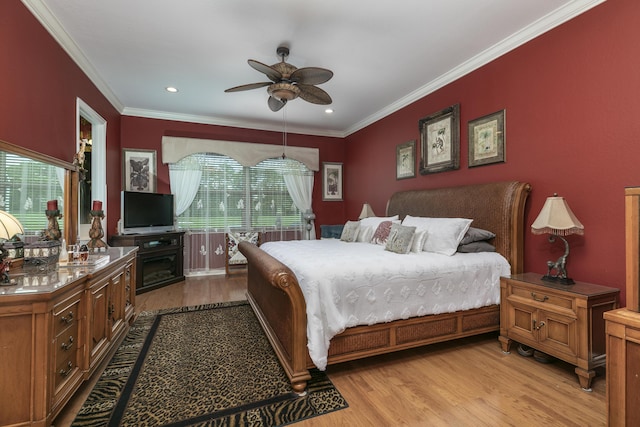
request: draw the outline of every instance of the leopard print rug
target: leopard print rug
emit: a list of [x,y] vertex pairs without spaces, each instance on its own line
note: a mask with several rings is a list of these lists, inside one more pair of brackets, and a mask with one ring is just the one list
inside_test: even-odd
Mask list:
[[347,403],[323,372],[314,370],[304,398],[292,393],[289,382],[249,305],[245,301],[166,310],[152,313],[141,313],[105,370],[71,426],[277,426],[291,423],[348,407]]

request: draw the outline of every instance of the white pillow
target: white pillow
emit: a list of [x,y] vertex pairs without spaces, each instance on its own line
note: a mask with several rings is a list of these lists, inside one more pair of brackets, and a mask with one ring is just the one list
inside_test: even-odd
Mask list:
[[401,224],[411,226],[415,226],[417,231],[427,230],[427,237],[423,247],[423,251],[439,253],[450,256],[456,253],[459,244],[469,228],[473,220],[462,218],[438,218],[414,217],[407,215]]
[[390,221],[393,223],[400,223],[398,215],[390,217],[372,217],[364,218],[360,220],[360,230],[356,240],[359,242],[363,242],[370,243],[372,238],[380,223],[386,221]]
[[413,241],[412,243],[411,252],[422,252],[427,236],[427,230],[425,229],[420,229],[415,232]]

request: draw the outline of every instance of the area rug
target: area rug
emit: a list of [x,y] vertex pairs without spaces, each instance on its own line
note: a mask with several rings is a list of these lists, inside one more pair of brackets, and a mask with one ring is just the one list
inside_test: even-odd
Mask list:
[[249,305],[245,302],[237,302],[167,310],[151,313],[141,313],[104,371],[74,420],[73,426],[282,426],[345,408],[349,405],[324,373],[314,369],[305,396],[301,397],[292,392],[288,379]]

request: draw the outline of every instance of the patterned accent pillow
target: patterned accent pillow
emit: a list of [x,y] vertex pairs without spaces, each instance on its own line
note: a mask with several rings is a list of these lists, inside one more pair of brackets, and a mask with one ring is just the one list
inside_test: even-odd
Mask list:
[[371,240],[371,243],[381,245],[385,245],[387,241],[389,234],[391,230],[392,222],[390,221],[382,221],[378,226]]
[[357,237],[360,225],[358,221],[347,221],[343,229],[340,239],[341,241],[350,242],[355,242]]
[[247,241],[252,243],[258,245],[259,239],[259,232],[228,232],[228,265],[239,264],[244,264],[247,262],[245,257],[238,249],[239,243],[243,241]]
[[401,254],[407,254],[410,250],[415,233],[416,227],[412,226],[405,226],[398,224],[392,224],[388,239],[385,246],[385,250]]

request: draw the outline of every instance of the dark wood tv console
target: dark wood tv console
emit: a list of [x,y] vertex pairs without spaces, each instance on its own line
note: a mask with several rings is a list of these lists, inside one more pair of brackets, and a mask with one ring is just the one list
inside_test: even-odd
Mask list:
[[111,237],[111,246],[135,246],[139,248],[136,259],[136,293],[141,293],[184,280],[183,258],[184,238],[184,232],[158,232],[160,233],[115,235]]

